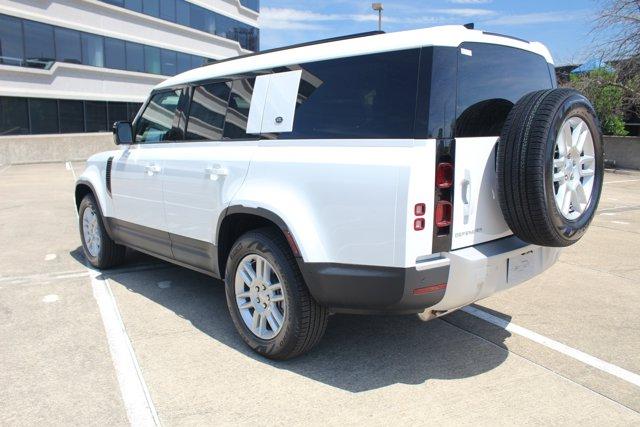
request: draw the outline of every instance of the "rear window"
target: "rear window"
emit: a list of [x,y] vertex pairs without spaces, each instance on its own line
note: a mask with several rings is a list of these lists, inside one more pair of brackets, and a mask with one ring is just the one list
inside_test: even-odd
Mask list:
[[299,68],[303,69],[298,96],[293,131],[276,135],[280,139],[395,138],[411,138],[413,134],[420,49],[416,49],[329,60],[303,64]]
[[458,73],[456,137],[468,137],[499,136],[507,116],[515,103],[524,95],[533,91],[549,88],[553,85],[546,60],[541,56],[530,52],[505,46],[477,43],[463,43],[458,51]]

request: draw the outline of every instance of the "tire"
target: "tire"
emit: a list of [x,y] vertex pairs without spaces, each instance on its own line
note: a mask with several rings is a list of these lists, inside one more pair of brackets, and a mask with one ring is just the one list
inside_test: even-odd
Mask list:
[[[116,243],[111,239],[106,231],[104,224],[104,219],[97,203],[93,195],[86,195],[81,202],[79,208],[79,227],[83,250],[86,258],[92,266],[101,269],[108,269],[119,265],[124,262],[126,247]],[[100,239],[98,247],[92,245],[93,242],[83,225],[86,213],[88,222],[94,215],[96,222],[92,225],[88,225],[89,228],[94,227],[95,233],[91,237]]]
[[507,118],[498,143],[496,164],[499,203],[506,222],[515,235],[524,241],[541,246],[564,247],[576,243],[585,233],[595,213],[601,193],[604,172],[602,138],[598,121],[593,108],[587,99],[577,91],[569,89],[553,89],[530,93],[517,102]]
[[[225,277],[225,284],[227,303],[235,327],[246,344],[253,350],[267,358],[281,360],[293,358],[307,352],[319,342],[327,327],[328,311],[317,303],[310,294],[288,245],[279,231],[269,228],[264,228],[245,233],[235,242],[229,254]],[[261,281],[259,277],[253,280],[242,280],[250,277],[251,270],[256,273],[260,258],[267,261],[273,270],[273,274],[267,274],[270,283],[281,283],[281,290],[267,295],[269,302],[264,303],[265,297],[256,291],[266,281]],[[276,319],[275,308],[281,315],[280,329],[274,328],[269,320],[265,320],[264,328],[260,336],[251,329],[256,314],[264,313],[263,317]],[[238,269],[247,264],[253,270]],[[252,294],[242,297],[238,297],[243,292]],[[261,292],[269,292],[269,286]],[[240,308],[241,303],[249,308]]]

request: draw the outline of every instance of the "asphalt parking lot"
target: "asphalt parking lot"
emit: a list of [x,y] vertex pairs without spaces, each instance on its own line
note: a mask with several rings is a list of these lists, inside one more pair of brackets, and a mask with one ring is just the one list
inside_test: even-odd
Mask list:
[[528,283],[475,304],[475,315],[463,310],[425,324],[415,316],[387,317],[332,315],[326,337],[311,354],[288,362],[271,362],[250,352],[239,339],[228,316],[222,284],[205,276],[131,252],[126,266],[109,272],[88,271],[82,257],[73,200],[73,175],[82,169],[82,164],[39,164],[0,168],[0,425],[69,424],[79,425],[208,424],[272,425],[297,424],[351,425],[405,425],[418,423],[640,425],[640,209],[640,172],[607,172],[599,212],[587,236],[564,252],[555,267]]

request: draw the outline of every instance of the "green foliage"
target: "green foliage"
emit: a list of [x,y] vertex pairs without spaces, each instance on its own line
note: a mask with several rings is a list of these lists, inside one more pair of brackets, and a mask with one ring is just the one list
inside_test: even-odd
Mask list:
[[604,134],[612,135],[625,136],[628,134],[624,125],[624,98],[625,92],[619,82],[617,73],[603,69],[599,69],[580,75],[570,75],[570,80],[568,85],[580,91],[591,101],[602,124],[602,130]]

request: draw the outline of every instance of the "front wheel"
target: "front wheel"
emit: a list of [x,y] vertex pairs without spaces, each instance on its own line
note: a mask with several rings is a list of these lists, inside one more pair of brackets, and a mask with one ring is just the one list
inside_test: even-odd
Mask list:
[[124,260],[126,248],[124,246],[116,244],[109,236],[104,226],[103,219],[96,201],[92,195],[87,195],[82,200],[79,207],[79,226],[83,249],[85,257],[94,268],[105,269],[120,265]]
[[225,282],[227,303],[234,325],[247,345],[260,354],[271,359],[288,359],[307,352],[319,342],[326,328],[328,316],[327,310],[318,304],[309,293],[295,260],[285,240],[276,230],[266,228],[248,232],[238,239],[231,249],[227,264]]

